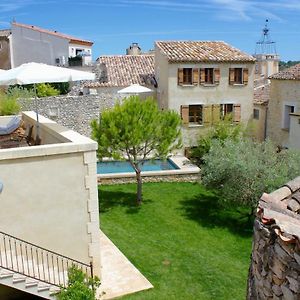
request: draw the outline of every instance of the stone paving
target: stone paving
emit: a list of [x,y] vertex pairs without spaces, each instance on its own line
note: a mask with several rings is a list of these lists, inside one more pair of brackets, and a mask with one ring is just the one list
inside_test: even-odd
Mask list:
[[100,232],[101,254],[102,274],[101,281],[101,285],[97,293],[102,297],[99,299],[111,299],[125,295],[148,289],[153,288],[153,286],[133,265],[115,245],[109,239],[103,232]]

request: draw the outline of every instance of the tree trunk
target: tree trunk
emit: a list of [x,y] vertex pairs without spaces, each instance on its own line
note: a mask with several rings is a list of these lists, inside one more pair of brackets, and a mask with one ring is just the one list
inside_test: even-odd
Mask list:
[[141,170],[139,169],[136,170],[137,187],[137,205],[140,206],[142,202],[142,183]]

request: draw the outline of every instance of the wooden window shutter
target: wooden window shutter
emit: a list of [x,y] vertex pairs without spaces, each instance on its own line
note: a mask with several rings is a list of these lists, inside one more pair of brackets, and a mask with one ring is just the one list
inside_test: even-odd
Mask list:
[[193,85],[198,85],[199,81],[199,70],[198,68],[194,68],[193,71]]
[[204,84],[205,82],[205,70],[206,69],[202,68],[200,70],[200,84]]
[[212,124],[212,106],[210,105],[204,105],[203,108],[203,125],[206,126],[211,126]]
[[178,85],[183,85],[183,68],[179,68],[178,71]]
[[247,85],[248,83],[248,69],[246,68],[244,69],[243,70],[243,84]]
[[214,84],[219,84],[220,80],[220,69],[219,68],[215,68],[214,71]]
[[241,118],[241,105],[239,104],[234,104],[234,114],[233,119],[234,123],[238,124],[239,122],[240,124]]
[[182,123],[184,124],[188,124],[189,122],[189,106],[187,105],[181,105],[181,115]]
[[235,70],[234,68],[230,68],[229,71],[229,84],[232,85],[234,84],[235,80]]
[[215,124],[219,122],[220,120],[220,104],[214,104],[216,105],[212,105],[212,123]]

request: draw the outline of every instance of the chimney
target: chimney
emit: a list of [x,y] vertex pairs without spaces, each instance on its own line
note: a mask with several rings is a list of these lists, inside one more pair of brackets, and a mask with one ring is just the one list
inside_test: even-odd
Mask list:
[[133,42],[129,47],[129,48],[126,49],[126,55],[139,55],[143,52],[141,52],[141,48],[139,47],[138,43]]

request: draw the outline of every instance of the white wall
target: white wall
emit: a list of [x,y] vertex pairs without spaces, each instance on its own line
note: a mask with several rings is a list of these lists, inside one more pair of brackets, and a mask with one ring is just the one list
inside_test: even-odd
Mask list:
[[13,54],[13,66],[11,67],[16,67],[24,63],[29,62],[34,62],[45,63],[51,65],[56,65],[56,59],[64,56],[67,64],[68,53],[69,51],[69,42],[67,39],[48,34],[14,25],[12,22],[12,39],[11,39]]

